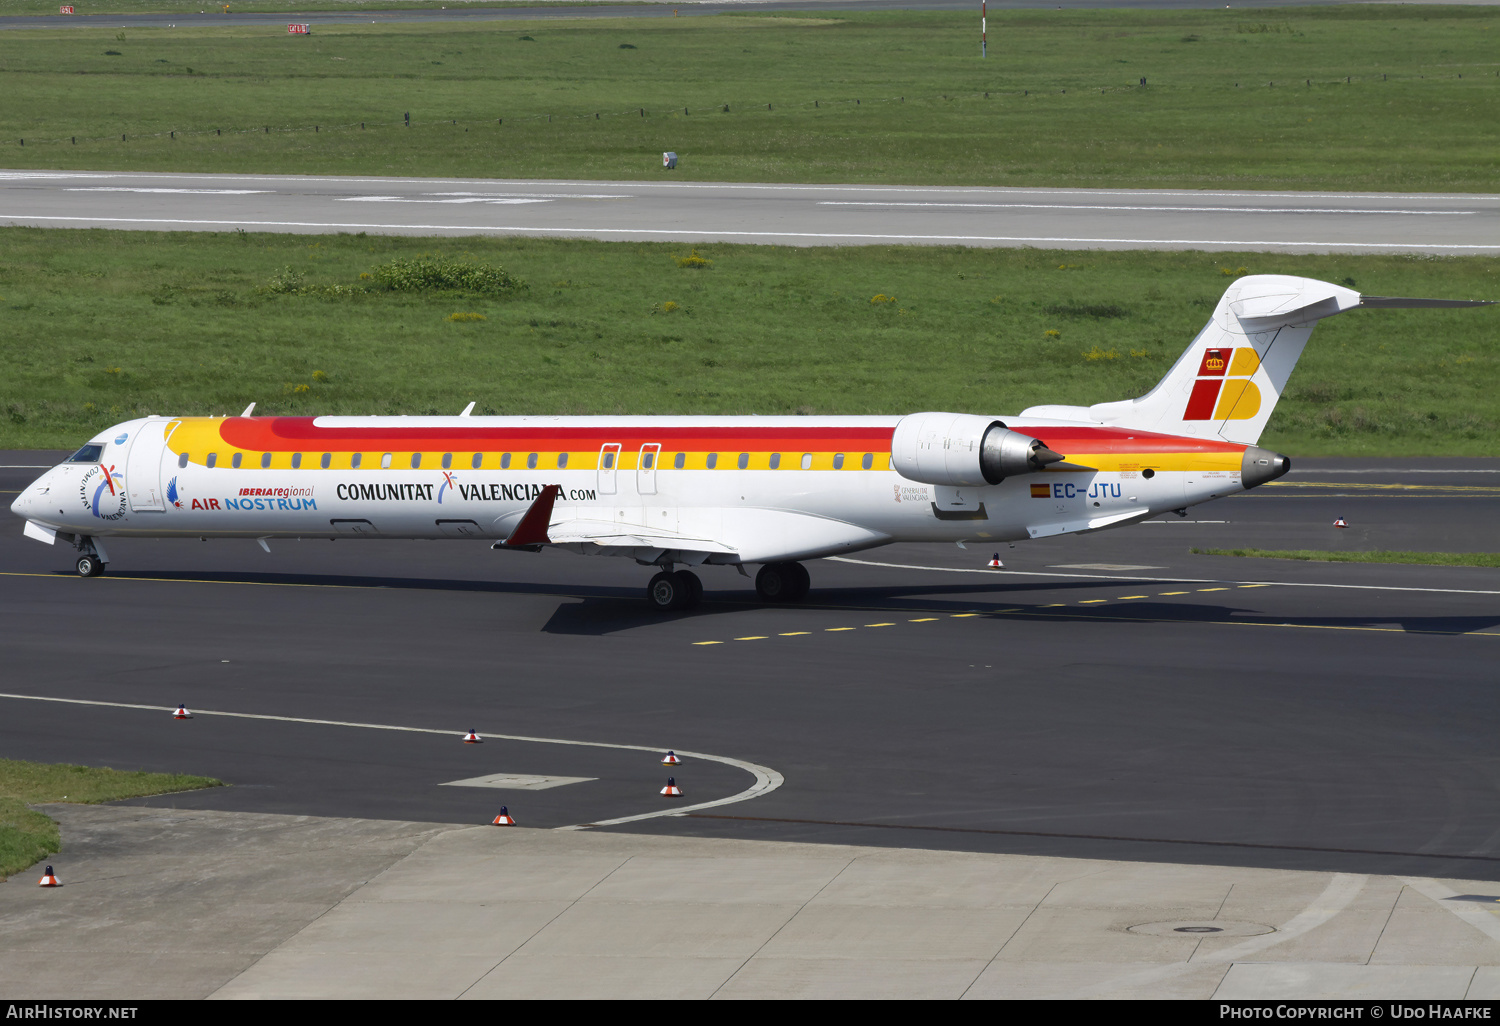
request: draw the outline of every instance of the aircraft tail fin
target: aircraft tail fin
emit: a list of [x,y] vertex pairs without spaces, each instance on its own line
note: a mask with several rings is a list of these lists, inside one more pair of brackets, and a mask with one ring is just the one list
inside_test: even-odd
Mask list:
[[1090,407],[1033,407],[1022,415],[1076,419],[1178,435],[1216,435],[1234,443],[1256,444],[1315,326],[1322,319],[1357,308],[1447,307],[1493,305],[1486,301],[1409,299],[1389,297],[1365,297],[1348,288],[1312,279],[1279,275],[1254,275],[1238,279],[1224,293],[1208,323],[1164,377],[1149,393],[1136,399],[1097,404]]

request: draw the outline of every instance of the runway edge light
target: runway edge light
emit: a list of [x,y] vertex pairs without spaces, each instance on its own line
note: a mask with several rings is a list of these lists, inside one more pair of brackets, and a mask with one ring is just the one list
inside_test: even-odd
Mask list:
[[467,734],[463,738],[464,743],[473,744],[482,743],[482,738],[478,735],[476,731],[471,728]]
[[666,786],[660,790],[660,794],[664,796],[673,797],[681,797],[683,794],[681,788],[676,785],[674,777],[669,777]]
[[669,750],[661,760],[661,765],[672,766],[680,765],[681,759],[676,756],[674,751]]
[[510,815],[506,806],[502,806],[500,813],[492,820],[493,825],[504,826],[515,825],[515,819]]
[[988,568],[1003,568],[1003,563],[998,552],[994,552],[988,564]]
[[61,885],[54,873],[53,865],[47,865],[44,873],[39,882],[40,887],[57,887]]
[[176,710],[173,714],[173,718],[179,720],[183,720],[192,718],[192,714],[186,709],[185,705],[179,704]]

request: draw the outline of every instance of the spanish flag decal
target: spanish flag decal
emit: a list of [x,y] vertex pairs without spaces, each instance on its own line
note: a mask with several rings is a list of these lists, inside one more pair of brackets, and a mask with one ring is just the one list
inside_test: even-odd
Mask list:
[[1050,486],[1047,484],[1038,484],[1034,483],[1030,485],[1030,496],[1033,498],[1049,498],[1051,494]]
[[1183,416],[1183,421],[1230,420],[1243,420],[1253,418],[1261,408],[1261,394],[1257,385],[1250,379],[1260,366],[1260,360],[1252,347],[1210,348],[1205,352]]

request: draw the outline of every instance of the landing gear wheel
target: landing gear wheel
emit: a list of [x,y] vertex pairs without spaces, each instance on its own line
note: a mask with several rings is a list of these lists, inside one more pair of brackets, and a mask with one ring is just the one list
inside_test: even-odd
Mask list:
[[810,588],[810,575],[802,563],[792,562],[784,564],[787,574],[792,578],[793,584],[792,592],[785,601],[798,602],[805,598]]
[[677,611],[684,608],[692,593],[691,585],[683,581],[675,573],[659,572],[649,581],[647,589],[647,598],[658,611],[665,612]]
[[685,609],[696,608],[701,601],[703,590],[702,582],[696,574],[687,570],[680,570],[673,574],[682,584],[686,591],[685,602],[678,608]]
[[810,582],[807,571],[797,562],[782,562],[765,564],[757,574],[755,582],[757,594],[764,601],[781,603],[798,601],[806,595]]
[[76,569],[79,576],[87,578],[100,575],[104,572],[105,564],[94,555],[86,554],[79,557],[76,564]]

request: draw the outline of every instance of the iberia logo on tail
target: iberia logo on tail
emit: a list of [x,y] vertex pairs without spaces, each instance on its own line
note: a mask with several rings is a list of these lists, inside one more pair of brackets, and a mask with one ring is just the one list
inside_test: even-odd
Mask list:
[[1208,348],[1204,354],[1182,420],[1187,421],[1224,420],[1245,420],[1254,417],[1261,408],[1261,389],[1251,380],[1261,361],[1252,347]]

